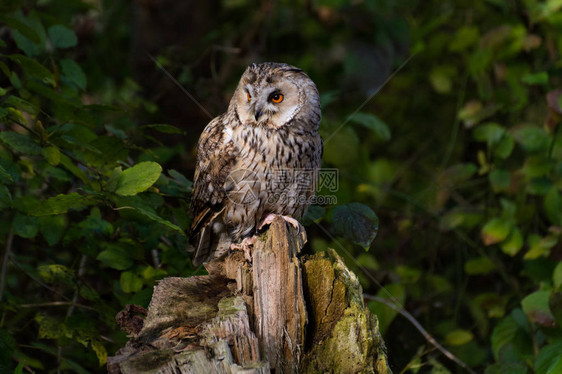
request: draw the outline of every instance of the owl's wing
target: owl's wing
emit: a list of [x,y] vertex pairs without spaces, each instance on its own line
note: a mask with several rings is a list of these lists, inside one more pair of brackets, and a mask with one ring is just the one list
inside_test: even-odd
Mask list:
[[224,120],[224,116],[219,116],[210,122],[203,132],[199,140],[197,153],[198,153],[191,204],[193,219],[191,227],[191,236],[196,252],[193,263],[198,264],[206,260],[218,245],[213,228],[214,223],[218,220],[224,209],[225,190],[223,186],[238,155],[238,150],[230,140],[226,139]]

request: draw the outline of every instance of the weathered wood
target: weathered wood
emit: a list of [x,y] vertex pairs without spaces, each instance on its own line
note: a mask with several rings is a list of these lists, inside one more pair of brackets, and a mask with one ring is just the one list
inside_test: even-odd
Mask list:
[[379,334],[376,316],[372,316],[363,303],[361,287],[355,275],[347,269],[339,256],[332,250],[310,256],[298,256],[306,241],[306,235],[302,226],[298,232],[280,219],[276,219],[267,231],[254,244],[250,265],[245,259],[244,252],[234,252],[225,258],[206,265],[209,275],[186,278],[165,278],[157,284],[142,328],[138,331],[140,308],[129,308],[119,316],[119,322],[131,335],[130,342],[107,361],[110,373],[269,373],[272,368],[277,373],[389,373],[383,343]]
[[253,253],[253,286],[254,308],[254,327],[260,341],[260,351],[265,360],[269,362],[272,367],[287,373],[297,373],[303,349],[307,319],[303,290],[302,271],[297,255],[306,241],[306,235],[303,229],[298,237],[288,232],[289,228],[281,218],[273,222],[265,240],[261,240],[256,243]]

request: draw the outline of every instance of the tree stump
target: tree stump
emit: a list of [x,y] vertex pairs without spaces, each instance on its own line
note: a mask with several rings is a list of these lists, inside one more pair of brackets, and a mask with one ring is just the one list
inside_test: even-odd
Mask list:
[[171,277],[161,280],[155,287],[154,293],[143,323],[138,315],[142,308],[131,306],[116,317],[124,330],[130,333],[130,341],[112,357],[108,358],[108,372],[113,373],[298,373],[389,373],[383,339],[379,335],[377,318],[365,307],[358,279],[346,266],[334,250],[330,249],[322,253],[298,257],[306,241],[306,233],[302,227],[297,231],[280,218],[276,218],[265,233],[255,242],[250,265],[243,252],[235,251],[223,259],[206,264],[209,275],[186,278]]

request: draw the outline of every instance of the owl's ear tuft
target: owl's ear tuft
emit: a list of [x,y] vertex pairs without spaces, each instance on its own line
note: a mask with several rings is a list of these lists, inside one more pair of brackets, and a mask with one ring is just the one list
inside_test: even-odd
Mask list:
[[255,82],[257,78],[257,74],[254,71],[250,70],[245,74],[245,81],[247,84],[251,84]]
[[303,72],[303,70],[295,67],[292,67],[287,69],[284,71],[290,72],[294,72],[299,73]]

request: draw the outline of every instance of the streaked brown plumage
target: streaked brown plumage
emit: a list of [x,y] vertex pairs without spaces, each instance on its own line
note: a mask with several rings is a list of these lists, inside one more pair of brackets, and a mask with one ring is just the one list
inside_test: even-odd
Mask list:
[[199,140],[197,161],[191,205],[193,216],[191,236],[196,253],[193,262],[197,264],[219,257],[229,249],[232,243],[238,243],[243,239],[254,234],[259,223],[270,213],[301,219],[314,193],[314,184],[308,185],[294,175],[298,174],[314,176],[320,165],[322,153],[322,141],[318,133],[318,128],[321,118],[320,101],[316,86],[306,74],[296,67],[278,63],[251,64],[244,73],[229,105],[227,112],[213,119],[204,130]]

